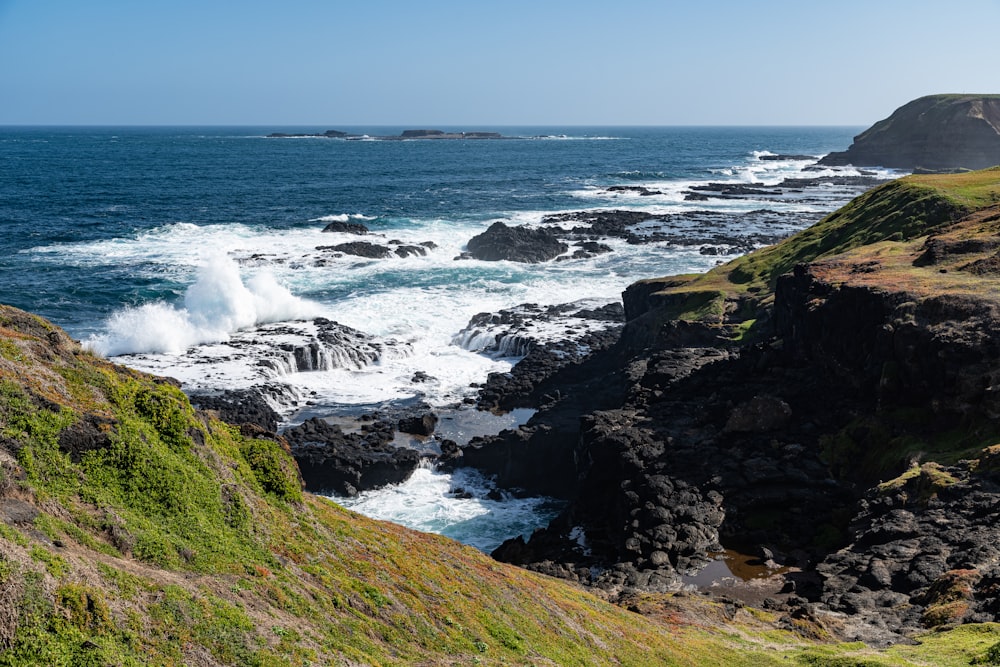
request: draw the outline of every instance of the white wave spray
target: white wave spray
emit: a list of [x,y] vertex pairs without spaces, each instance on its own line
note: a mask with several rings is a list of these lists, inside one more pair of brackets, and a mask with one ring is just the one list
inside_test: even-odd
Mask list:
[[87,348],[104,356],[145,353],[180,354],[194,345],[227,341],[233,332],[260,324],[312,318],[324,314],[320,304],[294,296],[269,273],[263,272],[250,277],[244,284],[236,263],[226,255],[216,253],[205,257],[198,271],[197,280],[187,289],[182,308],[163,302],[156,302],[122,309],[112,314],[105,323],[105,332],[91,337],[84,343]]

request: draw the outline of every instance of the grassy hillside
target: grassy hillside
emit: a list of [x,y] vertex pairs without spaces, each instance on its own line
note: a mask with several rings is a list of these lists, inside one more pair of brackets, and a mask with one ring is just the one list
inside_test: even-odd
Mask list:
[[777,244],[743,256],[713,269],[707,273],[648,280],[641,283],[652,295],[649,300],[657,306],[657,321],[677,319],[735,326],[748,323],[759,316],[761,307],[771,303],[776,279],[799,263],[830,257],[857,248],[884,241],[906,242],[922,237],[946,226],[973,210],[1000,202],[1000,167],[954,175],[912,175],[880,186],[859,197],[814,225]]
[[227,425],[196,413],[173,384],[128,371],[84,353],[58,329],[33,316],[5,307],[0,310],[0,501],[2,545],[0,563],[0,664],[407,664],[492,663],[589,664],[596,654],[639,665],[649,653],[667,662],[678,642],[654,624],[570,587],[502,565],[448,540],[366,520],[301,491],[294,461],[272,436],[247,437]]
[[582,589],[499,563],[454,541],[363,518],[301,490],[295,463],[274,435],[241,431],[194,410],[175,384],[121,368],[88,354],[56,327],[35,316],[0,305],[0,665],[847,665],[962,665],[1000,653],[1000,625],[975,626],[926,637],[921,644],[882,651],[834,643],[821,627],[757,610],[729,606],[698,596],[651,596],[631,601],[629,610],[606,603]]

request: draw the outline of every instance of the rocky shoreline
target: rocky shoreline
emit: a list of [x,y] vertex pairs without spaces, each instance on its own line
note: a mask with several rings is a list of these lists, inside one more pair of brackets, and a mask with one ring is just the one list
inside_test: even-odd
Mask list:
[[738,317],[714,321],[664,318],[672,300],[659,294],[670,280],[632,286],[624,295],[626,323],[619,339],[581,360],[533,378],[530,384],[507,383],[484,407],[534,407],[538,411],[526,426],[472,442],[453,456],[452,465],[472,465],[494,476],[501,486],[567,498],[570,504],[558,518],[527,540],[514,537],[494,552],[495,558],[591,586],[618,600],[641,593],[690,589],[688,577],[719,557],[723,549],[735,549],[773,566],[770,576],[724,587],[728,598],[755,602],[786,614],[789,624],[804,620],[840,638],[887,646],[929,628],[996,619],[1000,576],[996,501],[1000,480],[994,444],[997,440],[1000,316],[995,262],[1000,216],[995,206],[969,214],[967,208],[936,212],[945,225],[923,220],[936,233],[925,239],[916,231],[870,239],[899,249],[871,256],[868,244],[835,259],[799,263],[793,272],[776,278],[773,295],[755,308],[752,334],[740,339]]
[[[947,188],[968,188],[965,182],[908,180],[879,186],[813,228],[698,277],[684,276],[639,282],[623,293],[624,310],[531,306],[477,315],[457,338],[524,357],[510,373],[492,375],[480,388],[476,403],[483,410],[535,409],[525,425],[461,443],[435,438],[431,415],[370,415],[354,430],[314,419],[284,433],[310,488],[348,495],[405,479],[426,455],[447,467],[471,466],[493,477],[500,489],[564,499],[567,507],[547,528],[505,542],[493,557],[585,585],[620,603],[647,593],[680,592],[696,587],[779,613],[788,627],[810,627],[829,636],[883,647],[929,629],[994,619],[1000,572],[994,501],[1000,491],[1000,467],[996,463],[1000,337],[997,279],[1000,216],[988,196],[976,204],[959,204]],[[743,253],[778,239],[734,234],[734,221],[708,213],[651,215],[622,209],[553,214],[534,227],[509,227],[499,222],[467,244],[471,258],[539,263],[608,250],[607,242],[705,243],[706,253]],[[845,187],[874,187],[878,179],[864,174],[741,189],[711,185],[689,192],[690,197],[776,197],[820,182]],[[530,322],[548,317],[608,323],[592,329],[567,327],[563,337],[540,343],[528,333]],[[760,564],[752,578],[723,576],[697,582],[727,552]],[[434,445],[423,454],[394,442],[404,423],[418,425]],[[355,253],[374,244],[352,243],[331,247],[332,252]],[[368,230],[357,224],[328,231],[363,236]],[[780,230],[780,214],[766,211],[743,214],[772,217]],[[996,175],[975,176],[994,188]],[[705,236],[692,242],[692,224]]]

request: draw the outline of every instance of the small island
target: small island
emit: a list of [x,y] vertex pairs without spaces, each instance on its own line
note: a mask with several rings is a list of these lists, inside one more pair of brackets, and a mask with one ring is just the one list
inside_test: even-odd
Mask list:
[[400,135],[378,136],[351,134],[336,130],[330,130],[320,133],[285,133],[277,132],[269,134],[266,138],[330,138],[350,140],[371,140],[390,141],[413,140],[461,140],[508,139],[514,137],[507,137],[499,133],[478,131],[470,132],[447,132],[435,129],[414,129],[403,131]]

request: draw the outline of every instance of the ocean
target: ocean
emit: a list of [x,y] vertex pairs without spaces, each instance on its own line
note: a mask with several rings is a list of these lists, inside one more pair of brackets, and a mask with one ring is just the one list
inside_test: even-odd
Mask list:
[[[490,372],[506,372],[517,360],[518,349],[493,345],[493,332],[467,329],[471,317],[524,304],[597,306],[617,301],[626,286],[642,278],[707,270],[722,260],[804,228],[869,187],[858,176],[894,177],[891,171],[817,168],[812,159],[847,147],[861,127],[591,128],[478,127],[441,129],[499,132],[505,140],[381,140],[409,128],[339,128],[355,138],[267,137],[272,133],[320,133],[331,128],[237,127],[0,127],[0,301],[47,317],[97,353],[142,370],[179,378],[186,389],[202,391],[268,385],[286,427],[311,416],[351,415],[421,400],[442,413],[447,437],[460,440],[515,424],[527,414],[488,417],[463,406]],[[447,475],[426,467],[403,485],[337,501],[372,516],[446,534],[488,551],[513,534],[528,534],[559,510],[552,499],[488,495],[491,483],[469,470]],[[559,226],[550,216],[614,210],[649,214],[651,222],[633,225],[627,238],[594,236],[601,253],[536,264],[459,259],[468,241],[498,220],[510,225]],[[423,248],[372,258],[331,249],[358,239],[390,248]],[[364,236],[322,230],[332,222],[362,224],[370,231]],[[334,341],[318,332],[316,317],[347,327]],[[304,344],[317,352],[304,364],[286,351]],[[539,341],[555,334],[541,326],[531,334]]]

